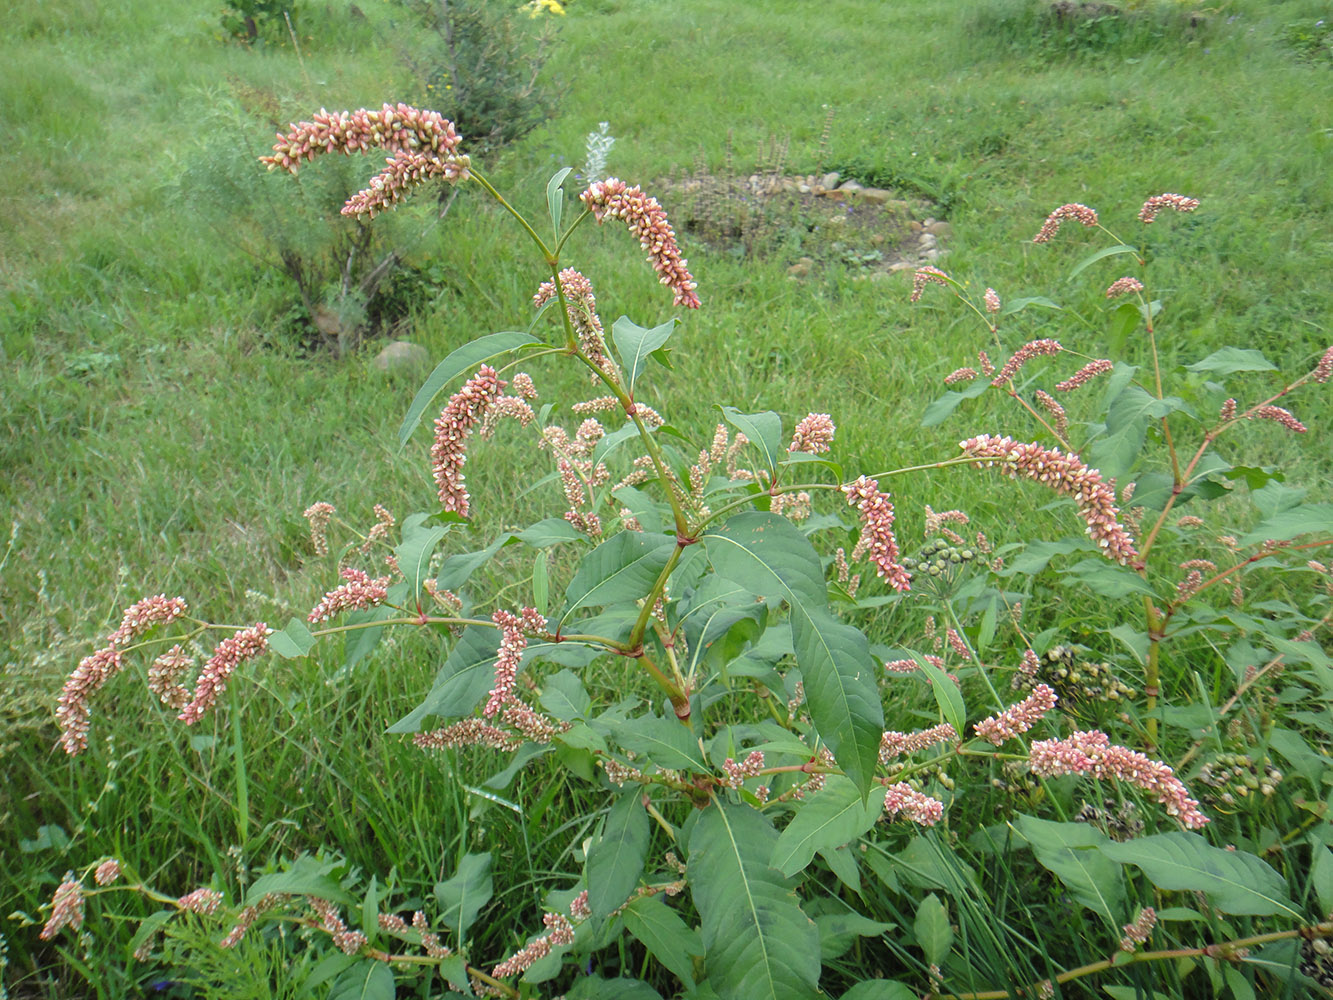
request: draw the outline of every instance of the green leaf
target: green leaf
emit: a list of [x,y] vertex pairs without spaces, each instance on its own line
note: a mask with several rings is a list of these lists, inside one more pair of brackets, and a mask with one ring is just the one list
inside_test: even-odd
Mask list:
[[1285,881],[1273,868],[1256,856],[1242,851],[1229,851],[1211,846],[1197,833],[1171,832],[1125,842],[1101,844],[1099,849],[1114,862],[1137,865],[1154,885],[1161,889],[1202,891],[1215,908],[1225,913],[1262,916],[1284,913],[1298,920],[1302,918],[1287,896]]
[[770,864],[789,877],[805,869],[818,851],[835,849],[854,840],[872,828],[883,812],[885,789],[877,786],[866,799],[851,781],[841,775],[829,775],[824,789],[806,801],[779,837]]
[[720,408],[725,420],[747,437],[751,443],[760,450],[765,466],[772,476],[781,457],[785,456],[786,450],[782,442],[782,426],[780,416],[771,410],[753,414],[743,414],[736,407],[724,406]]
[[569,1000],[662,1000],[661,994],[644,981],[624,978],[605,979],[595,974],[579,976],[571,990],[563,995]]
[[858,937],[877,937],[892,929],[895,924],[876,922],[856,912],[822,914],[814,919],[819,932],[821,959],[826,962],[840,957],[850,949]]
[[585,606],[627,603],[646,597],[669,560],[676,544],[674,539],[662,537],[649,537],[640,532],[622,531],[597,546],[584,557],[566,591],[568,604],[560,620],[561,625],[568,621],[573,612]]
[[947,957],[951,948],[954,936],[946,907],[936,894],[931,893],[922,900],[918,907],[913,928],[919,946],[923,950],[926,962],[932,965],[941,965]]
[[468,553],[456,553],[447,557],[441,565],[436,581],[438,587],[455,591],[461,588],[476,570],[487,563],[501,548],[513,539],[513,535],[507,532],[502,534],[484,549]]
[[395,987],[393,973],[385,963],[370,959],[363,959],[344,971],[334,983],[328,994],[328,1000],[395,1000]]
[[428,575],[430,561],[435,549],[450,529],[450,525],[426,525],[423,520],[416,520],[422,515],[415,515],[404,522],[401,543],[393,550],[398,566],[410,587],[409,600],[414,600],[419,593],[421,585]]
[[617,721],[613,727],[615,739],[624,749],[631,750],[659,768],[692,772],[703,772],[708,770],[696,738],[687,726],[677,719],[645,715],[634,719]]
[[1020,814],[1014,821],[1019,832],[1032,848],[1037,861],[1060,880],[1078,902],[1102,916],[1114,929],[1122,924],[1126,905],[1122,869],[1097,849],[1110,840],[1099,830],[1085,823],[1058,823]]
[[245,896],[245,904],[250,905],[266,894],[275,893],[292,895],[313,896],[344,905],[351,903],[351,898],[330,874],[338,865],[333,862],[323,862],[305,853],[296,858],[286,870],[261,876],[250,885]]
[[918,994],[907,986],[896,981],[876,979],[861,981],[842,994],[841,1000],[917,1000]]
[[1155,990],[1136,987],[1112,985],[1103,985],[1103,991],[1114,1000],[1178,1000],[1171,996]]
[[1287,541],[1308,533],[1328,533],[1333,525],[1333,503],[1313,503],[1278,512],[1263,521],[1239,540],[1239,546],[1244,547],[1256,544],[1266,540]]
[[[334,679],[340,679],[352,673],[357,665],[375,649],[382,637],[384,627],[355,628],[344,633],[344,657],[343,662]],[[388,619],[397,613],[393,608],[380,606],[350,613],[342,623],[346,626],[359,626]]]
[[1020,553],[1006,561],[1006,565],[1000,572],[1000,576],[1034,576],[1043,571],[1054,557],[1081,551],[1093,551],[1093,545],[1084,538],[1070,538],[1056,541],[1038,541],[1027,544]]
[[461,860],[454,875],[450,879],[434,884],[434,895],[441,909],[440,918],[451,930],[456,931],[459,942],[467,941],[467,933],[479,912],[491,899],[493,894],[492,859],[489,853],[476,854],[468,853]]
[[957,684],[949,678],[945,671],[929,662],[919,654],[913,651],[911,655],[918,667],[927,677],[931,685],[931,689],[944,720],[949,723],[961,737],[965,732],[966,708],[961,692]]
[[591,459],[594,466],[602,462],[615,450],[628,441],[641,441],[638,425],[630,421],[599,439],[594,447]]
[[293,616],[285,628],[268,636],[269,647],[281,657],[290,659],[303,657],[309,654],[316,642],[305,622]]
[[638,897],[626,907],[622,914],[626,930],[638,940],[657,961],[687,986],[694,984],[694,966],[691,956],[703,956],[705,948],[697,931],[687,926],[677,913],[659,896]]
[[361,929],[373,945],[379,933],[379,926],[378,922],[380,897],[378,884],[376,876],[372,875],[361,907]]
[[554,517],[543,520],[512,536],[535,548],[545,548],[563,542],[585,540],[586,536],[563,518]]
[[766,817],[749,807],[716,802],[702,813],[690,834],[687,876],[695,906],[699,912],[709,980],[723,1000],[801,1000],[815,997],[821,966],[817,928],[802,911],[789,883],[768,865],[778,834]]
[[645,367],[649,356],[667,341],[674,330],[677,322],[674,318],[659,326],[649,329],[639,327],[624,315],[614,322],[612,330],[612,340],[619,355],[626,380],[626,389],[632,396],[636,380]]
[[1159,400],[1137,385],[1129,384],[1111,402],[1107,412],[1106,433],[1093,442],[1090,454],[1092,464],[1107,477],[1122,478],[1128,473],[1143,447],[1149,422],[1163,417],[1174,411],[1185,407],[1183,401],[1174,397]]
[[1311,884],[1316,898],[1319,904],[1319,912],[1324,913],[1333,912],[1333,851],[1326,846],[1313,842],[1312,847],[1313,855],[1311,869]]
[[545,617],[548,612],[550,592],[550,586],[548,564],[549,553],[545,550],[540,550],[534,560],[532,580],[533,606],[536,611]]
[[1096,594],[1114,599],[1124,598],[1135,594],[1153,596],[1155,592],[1136,572],[1102,558],[1087,558],[1063,570],[1063,574],[1074,578],[1084,587]]
[[563,670],[545,679],[539,701],[540,705],[554,718],[562,722],[571,722],[576,719],[586,718],[591,706],[591,699],[579,677],[568,670]]
[[565,167],[551,177],[546,188],[546,194],[548,205],[548,210],[557,242],[560,236],[564,195],[563,190],[561,186],[568,175],[573,171],[573,167]]
[[922,416],[921,426],[930,427],[938,425],[950,416],[963,400],[975,398],[983,394],[990,386],[990,379],[984,376],[980,376],[964,389],[959,391],[949,390],[928,405]]
[[438,364],[414,397],[399,429],[399,446],[404,446],[419,423],[426,409],[449,381],[465,371],[526,344],[539,343],[538,339],[527,332],[506,331],[485,336],[456,349]]
[[1068,280],[1072,280],[1088,267],[1101,260],[1111,256],[1127,254],[1137,254],[1137,249],[1132,246],[1122,244],[1104,248],[1093,253],[1081,260],[1070,273]]
[[1064,308],[1048,298],[1039,296],[1014,298],[1004,303],[999,315],[1011,315],[1022,311],[1030,306],[1037,306],[1043,308],[1059,311]]
[[650,838],[649,817],[642,804],[643,790],[636,784],[631,784],[618,798],[609,811],[601,836],[588,850],[586,866],[587,900],[594,919],[603,919],[624,903],[638,885]]
[[1112,311],[1107,340],[1108,353],[1112,355],[1123,354],[1130,335],[1136,327],[1142,315],[1135,301],[1127,301],[1121,303]]
[[1276,367],[1257,350],[1232,347],[1224,347],[1198,362],[1185,366],[1188,371],[1197,373],[1204,372],[1213,372],[1225,375],[1240,372],[1277,371]]

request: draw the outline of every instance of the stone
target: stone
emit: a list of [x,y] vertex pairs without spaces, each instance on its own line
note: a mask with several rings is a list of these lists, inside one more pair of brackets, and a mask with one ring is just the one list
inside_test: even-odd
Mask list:
[[938,243],[937,238],[929,232],[923,232],[920,236],[918,241],[920,246],[924,249],[931,249],[937,247]]
[[927,262],[934,263],[940,259],[941,253],[939,249],[935,248],[930,248],[923,252],[922,256]]
[[925,227],[926,231],[940,238],[947,238],[952,236],[952,227],[948,222],[942,221],[937,221],[930,224]]
[[921,222],[913,220],[908,223],[909,231],[916,234],[923,232],[924,228]]
[[430,354],[425,348],[407,341],[400,340],[391,342],[382,349],[372,362],[377,369],[389,373],[410,372],[424,367],[430,362]]
[[802,194],[812,193],[813,189],[808,183],[801,183],[797,185],[797,191]]
[[928,217],[924,219],[923,218],[922,223],[923,227],[929,228],[930,226],[935,224],[937,220],[932,217]]
[[788,274],[791,278],[800,279],[809,276],[813,268],[815,263],[813,259],[809,257],[800,257],[797,262],[788,268]]
[[857,182],[853,180],[850,180],[839,185],[839,190],[846,192],[860,192],[865,189]]
[[891,192],[881,189],[871,187],[861,189],[859,196],[862,201],[867,204],[884,205],[890,201],[891,197]]
[[902,260],[890,264],[888,270],[891,272],[896,272],[916,269],[916,265],[910,261]]
[[832,189],[837,187],[841,177],[840,173],[835,171],[825,174],[819,182],[820,185],[826,189]]

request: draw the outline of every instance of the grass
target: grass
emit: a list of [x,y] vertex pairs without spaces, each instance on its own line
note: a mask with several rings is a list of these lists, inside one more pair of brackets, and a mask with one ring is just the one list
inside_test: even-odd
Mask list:
[[[205,129],[240,84],[274,96],[286,113],[377,104],[407,87],[393,9],[362,3],[366,19],[311,4],[294,48],[243,49],[218,38],[216,5],[199,0],[145,6],[51,0],[6,18],[0,100],[15,124],[0,157],[0,469],[0,527],[14,526],[0,565],[0,750],[8,778],[0,796],[2,910],[34,914],[66,867],[107,853],[130,858],[155,881],[184,889],[327,845],[356,869],[395,880],[407,898],[428,894],[468,850],[492,849],[506,878],[477,950],[497,957],[519,940],[545,890],[569,886],[594,804],[543,771],[522,772],[492,799],[470,791],[501,763],[426,759],[382,730],[418,703],[442,654],[424,639],[402,639],[348,681],[332,681],[334,658],[273,663],[250,683],[239,747],[224,712],[186,734],[121,681],[99,712],[90,754],[71,763],[55,750],[51,705],[66,673],[140,593],[185,593],[204,616],[285,620],[330,587],[333,563],[310,556],[301,509],[326,498],[363,531],[377,501],[401,515],[432,496],[421,436],[399,453],[394,433],[415,384],[377,374],[363,357],[306,356],[279,327],[294,290],[245,251],[181,178],[216,165],[217,139]],[[741,159],[771,135],[790,136],[792,169],[813,171],[825,104],[837,109],[825,168],[930,195],[954,226],[948,271],[1006,298],[1047,293],[1096,317],[1102,280],[1065,282],[1085,236],[1068,230],[1051,248],[1025,244],[1051,207],[1085,199],[1126,239],[1141,237],[1132,215],[1145,195],[1173,189],[1204,199],[1200,212],[1142,233],[1167,301],[1165,357],[1191,361],[1228,342],[1262,349],[1287,372],[1304,371],[1333,338],[1329,72],[1283,48],[1283,26],[1309,14],[1311,4],[1235,2],[1186,32],[1174,4],[1117,38],[1052,39],[1021,2],[916,4],[575,0],[548,71],[569,90],[562,114],[487,171],[535,217],[547,175],[581,158],[583,135],[608,119],[617,138],[611,169],[646,186],[702,158],[721,170],[728,134]],[[942,377],[987,343],[939,298],[911,308],[903,284],[866,283],[835,267],[806,282],[788,281],[785,261],[689,253],[705,306],[677,332],[674,371],[653,370],[649,400],[680,427],[711,428],[715,402],[797,418],[811,409],[835,414],[839,456],[851,474],[945,456],[965,433],[1032,429],[988,397],[937,429],[917,426]],[[443,224],[412,245],[412,260],[441,264],[449,279],[441,310],[419,316],[411,336],[438,357],[476,335],[526,322],[528,297],[544,274],[479,198],[464,194]],[[14,995],[83,996],[80,962],[93,962],[98,996],[131,996],[159,972],[127,961],[130,927],[111,923],[88,956],[42,944],[19,923],[5,927]],[[897,485],[905,531],[919,531],[922,505],[966,508],[1001,544],[1060,531],[1021,488],[959,471]],[[588,229],[568,260],[594,277],[605,314],[656,324],[669,310],[628,235]],[[516,497],[513,484],[548,467],[519,434],[505,431],[468,466],[475,494],[487,499],[468,549],[550,501],[551,492]],[[1256,426],[1230,445],[1236,461],[1290,466],[1323,496],[1333,470],[1327,449]],[[1053,629],[1109,621],[1106,601],[1066,599],[1036,584],[1027,612]],[[1058,335],[1067,346],[1095,355],[1102,335],[1036,314],[1007,341]],[[886,642],[914,641],[919,623],[887,612],[876,623]],[[1326,393],[1296,403],[1314,438],[1333,411]],[[570,398],[582,383],[534,372],[548,398]],[[426,209],[405,209],[393,224],[426,230]],[[40,828],[61,827],[69,842],[41,847]],[[529,588],[493,569],[488,585]]]

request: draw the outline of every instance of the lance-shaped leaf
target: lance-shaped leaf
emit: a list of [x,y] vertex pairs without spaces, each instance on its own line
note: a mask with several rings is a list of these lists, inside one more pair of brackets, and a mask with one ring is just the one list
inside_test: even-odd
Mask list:
[[414,601],[419,593],[421,585],[429,576],[429,564],[435,549],[450,529],[451,525],[433,525],[425,523],[425,516],[417,514],[404,520],[401,543],[394,549],[395,560],[409,587],[408,601]]
[[333,984],[328,994],[328,1000],[393,1000],[395,993],[395,983],[393,973],[385,963],[371,959],[364,959],[344,971]]
[[586,606],[628,603],[646,597],[668,560],[676,545],[675,540],[661,536],[651,537],[641,532],[623,531],[599,545],[584,557],[566,591],[568,603],[561,619],[562,626],[574,611]]
[[573,167],[565,167],[553,175],[548,182],[546,190],[549,214],[552,222],[554,235],[557,241],[559,241],[563,210],[563,192],[562,185],[565,179],[572,171]]
[[632,396],[635,382],[647,363],[649,356],[664,345],[674,330],[676,323],[675,318],[655,328],[647,329],[637,326],[624,315],[614,322],[612,330],[612,340],[619,355],[627,383],[626,388]]
[[445,924],[457,933],[459,942],[467,940],[467,932],[481,910],[491,899],[493,894],[492,859],[490,854],[476,854],[468,853],[462,858],[454,875],[448,880],[437,883],[434,888],[435,897],[441,908],[441,918]]
[[953,942],[953,932],[946,907],[936,894],[931,893],[922,900],[918,907],[913,928],[918,944],[923,951],[927,962],[932,965],[941,965],[948,955]]
[[771,410],[753,414],[743,414],[736,407],[724,406],[721,410],[727,422],[743,433],[762,453],[765,465],[771,476],[774,472],[779,460],[785,456],[786,450],[782,442],[782,426],[780,416]]
[[1257,350],[1232,347],[1224,347],[1198,362],[1185,366],[1186,370],[1197,373],[1211,372],[1223,375],[1239,372],[1274,371],[1278,369]]
[[1113,928],[1122,925],[1126,908],[1123,870],[1097,849],[1110,840],[1105,834],[1086,823],[1059,823],[1020,814],[1015,822],[1018,831],[1032,848],[1037,861],[1060,880],[1078,902],[1102,916]]
[[691,956],[703,956],[704,948],[698,932],[688,926],[660,896],[640,896],[630,903],[621,914],[627,931],[641,942],[654,958],[686,985],[692,985],[694,981],[694,966]]
[[827,611],[827,589],[818,555],[802,532],[786,518],[758,511],[739,514],[703,537],[710,559],[719,575],[745,586],[757,595],[780,598],[789,605],[794,649],[802,672],[810,715],[818,732],[848,776],[864,794],[869,793],[884,727],[883,711],[875,681],[875,665],[863,632],[834,619]]
[[869,830],[881,816],[886,792],[881,786],[864,799],[854,784],[844,776],[830,775],[823,790],[808,800],[780,835],[770,863],[785,876],[791,876],[803,870],[818,851],[831,850],[848,843]]
[[586,881],[588,888],[588,903],[594,919],[603,919],[624,903],[637,886],[642,872],[650,835],[648,815],[642,804],[643,792],[637,784],[633,784],[619,796],[609,812],[601,836],[588,850],[586,866]]
[[661,769],[689,771],[708,771],[696,738],[679,720],[646,715],[630,720],[618,720],[613,726],[617,742],[625,749],[630,750]]
[[803,913],[788,881],[768,865],[778,834],[766,817],[749,807],[718,803],[704,811],[690,834],[687,873],[694,903],[700,915],[709,981],[723,1000],[798,1000],[815,997],[820,968],[818,928]]
[[280,656],[287,658],[298,658],[308,655],[316,641],[305,622],[300,619],[293,617],[284,629],[268,636],[269,647]]
[[540,342],[528,332],[506,331],[485,336],[456,349],[438,364],[414,397],[399,429],[399,447],[406,444],[430,404],[452,379],[475,366],[527,344]]
[[1137,865],[1158,889],[1202,891],[1216,909],[1225,913],[1259,916],[1281,914],[1300,920],[1303,913],[1289,901],[1285,880],[1270,866],[1257,856],[1243,851],[1230,851],[1211,846],[1198,834],[1173,832],[1116,843],[1101,844],[1100,851],[1113,861]]

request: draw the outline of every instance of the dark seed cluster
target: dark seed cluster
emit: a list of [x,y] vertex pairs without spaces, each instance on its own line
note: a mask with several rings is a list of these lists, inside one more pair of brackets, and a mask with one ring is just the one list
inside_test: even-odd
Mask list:
[[1256,795],[1268,797],[1274,794],[1276,787],[1282,780],[1283,773],[1267,761],[1258,763],[1244,753],[1224,753],[1215,756],[1204,764],[1199,773],[1199,781],[1211,788],[1212,792],[1204,794],[1214,803],[1223,806],[1234,806]]
[[1300,973],[1314,980],[1321,986],[1327,989],[1333,989],[1333,946],[1324,938],[1303,940],[1300,953]]
[[923,576],[935,578],[949,578],[964,564],[973,561],[977,554],[974,549],[952,545],[948,540],[940,538],[928,542],[913,556],[902,559],[902,565],[913,579]]
[[1026,678],[1022,686],[1029,690],[1040,683],[1049,684],[1063,703],[1083,701],[1117,701],[1134,698],[1136,692],[1113,675],[1110,665],[1104,662],[1080,661],[1074,647],[1061,645],[1051,648],[1042,658],[1038,670]]
[[1089,824],[1100,829],[1114,840],[1123,842],[1130,840],[1142,833],[1146,825],[1139,816],[1137,806],[1131,801],[1118,802],[1114,799],[1107,797],[1100,806],[1086,801],[1074,817],[1075,821]]

